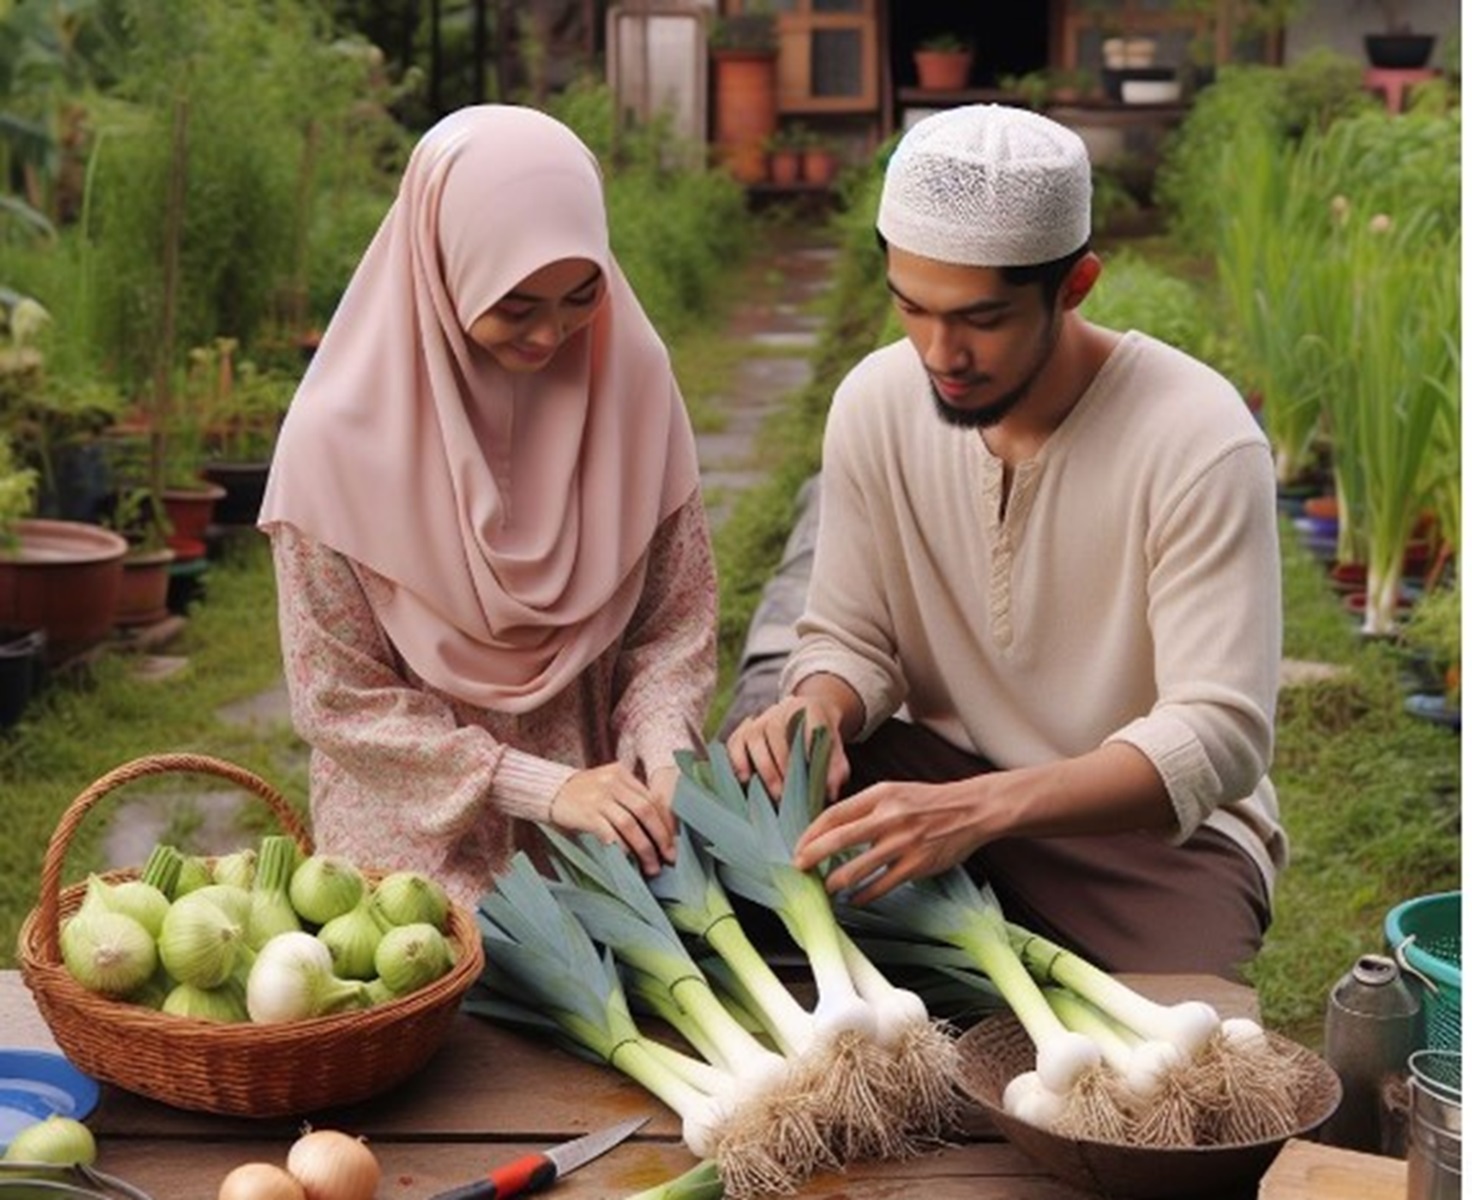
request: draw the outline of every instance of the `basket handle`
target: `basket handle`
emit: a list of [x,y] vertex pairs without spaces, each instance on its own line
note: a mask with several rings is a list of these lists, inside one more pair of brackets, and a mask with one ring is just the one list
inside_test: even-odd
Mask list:
[[43,861],[40,887],[37,930],[44,959],[53,964],[61,961],[59,941],[61,874],[67,850],[79,824],[88,811],[111,792],[141,778],[168,773],[214,774],[238,785],[262,799],[305,854],[313,852],[311,836],[298,814],[275,787],[245,768],[211,756],[191,753],[167,753],[141,757],[116,767],[92,783],[71,802],[52,833]]

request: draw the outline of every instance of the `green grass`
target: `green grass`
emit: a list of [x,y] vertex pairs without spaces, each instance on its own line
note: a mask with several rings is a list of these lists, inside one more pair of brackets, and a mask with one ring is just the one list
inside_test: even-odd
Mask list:
[[[1381,924],[1388,909],[1405,898],[1460,886],[1460,738],[1403,715],[1394,649],[1358,638],[1328,586],[1322,566],[1301,552],[1286,526],[1283,538],[1286,655],[1291,658],[1339,664],[1343,673],[1329,681],[1286,688],[1281,701],[1274,775],[1294,858],[1279,883],[1276,919],[1263,953],[1250,970],[1269,1026],[1317,1046],[1328,989],[1359,953],[1381,950]],[[273,578],[263,542],[253,536],[210,571],[207,602],[196,608],[182,642],[168,652],[189,655],[188,669],[159,682],[139,682],[125,656],[105,658],[88,680],[57,684],[0,743],[0,790],[7,834],[0,846],[0,965],[12,965],[16,932],[34,902],[45,843],[71,800],[111,767],[140,756],[178,748],[212,753],[256,771],[299,804],[306,793],[299,749],[288,733],[262,734],[222,720],[218,709],[274,685],[279,675]],[[763,437],[772,471],[764,483],[740,496],[715,542],[721,587],[722,688],[728,689],[750,616],[792,526],[796,488],[816,469],[822,422],[832,388],[845,368],[873,344],[876,307],[863,273],[841,269],[810,385],[794,393]],[[683,335],[672,349],[686,396],[704,397],[712,409],[750,347],[708,333]],[[105,802],[82,825],[67,854],[68,881],[94,866],[109,812]],[[776,284],[756,271],[732,273],[731,301]]]

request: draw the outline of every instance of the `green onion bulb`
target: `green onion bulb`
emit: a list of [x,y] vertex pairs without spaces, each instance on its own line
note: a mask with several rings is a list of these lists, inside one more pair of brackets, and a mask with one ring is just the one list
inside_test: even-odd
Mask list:
[[415,871],[398,871],[385,876],[374,889],[372,899],[374,912],[386,926],[398,926],[419,923],[428,923],[443,931],[447,928],[449,901],[444,888],[432,879]]
[[453,965],[449,943],[436,927],[426,922],[392,928],[384,934],[375,954],[375,965],[378,976],[391,991],[401,996],[425,986],[447,973]]
[[288,891],[292,905],[303,919],[320,926],[354,908],[363,897],[366,883],[359,869],[347,859],[330,855],[310,855],[292,873]]
[[206,899],[213,903],[238,924],[245,925],[249,920],[251,908],[250,891],[235,885],[225,884],[209,884],[189,894],[197,899]]
[[213,878],[210,866],[204,859],[197,856],[190,855],[184,857],[180,864],[174,889],[172,893],[172,899],[176,900],[213,882]]
[[218,858],[213,867],[213,879],[215,883],[235,886],[248,889],[252,886],[255,874],[257,861],[257,852],[249,847]]
[[60,939],[63,961],[69,972],[84,988],[107,996],[124,997],[143,985],[153,973],[159,959],[154,940],[138,921],[121,913],[96,909],[80,911],[63,925]]
[[11,1141],[3,1157],[3,1161],[68,1166],[79,1164],[90,1165],[96,1161],[97,1149],[95,1138],[87,1126],[73,1118],[54,1114],[21,1130]]
[[211,899],[207,893],[210,889],[201,889],[174,902],[165,918],[158,942],[158,952],[165,968],[176,981],[204,988],[218,987],[226,981],[235,969],[242,953],[249,953],[244,947],[244,923],[229,914]]
[[350,911],[334,918],[321,927],[316,936],[327,946],[332,958],[335,974],[342,978],[364,980],[372,979],[376,974],[375,953],[384,933],[374,916],[366,898]]
[[326,946],[305,931],[281,933],[263,946],[250,969],[246,990],[247,1008],[252,1021],[258,1023],[273,1023],[299,1020],[367,1005],[366,985],[361,982],[340,980],[333,975],[331,956]]
[[164,915],[169,905],[169,899],[156,887],[136,879],[113,884],[95,873],[88,877],[83,909],[96,908],[122,913],[138,921],[156,939]]
[[249,1020],[243,990],[239,983],[233,979],[215,988],[201,988],[185,983],[177,984],[164,999],[161,1010],[168,1014],[219,1023],[239,1023]]

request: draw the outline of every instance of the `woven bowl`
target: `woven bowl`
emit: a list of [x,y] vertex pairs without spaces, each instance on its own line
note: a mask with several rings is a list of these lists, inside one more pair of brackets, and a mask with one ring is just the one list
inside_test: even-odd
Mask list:
[[1093,1195],[1116,1200],[1179,1200],[1195,1197],[1255,1194],[1255,1186],[1288,1138],[1306,1136],[1330,1118],[1341,1098],[1341,1083],[1328,1063],[1314,1055],[1298,1102],[1297,1127],[1272,1140],[1196,1147],[1146,1147],[1069,1138],[1032,1126],[1002,1111],[1001,1092],[1013,1077],[1036,1066],[1036,1049],[1020,1023],[1010,1014],[984,1019],[960,1037],[961,1088],[981,1107],[1007,1140],[1057,1177]]
[[[364,1010],[281,1024],[220,1024],[170,1015],[89,992],[73,979],[60,959],[59,926],[82,904],[86,883],[60,888],[61,866],[75,829],[90,808],[112,791],[141,777],[176,772],[212,774],[235,783],[264,801],[305,854],[312,851],[311,839],[293,809],[273,787],[243,768],[202,755],[169,754],[145,757],[120,766],[91,785],[72,802],[53,833],[44,860],[38,905],[23,922],[17,949],[22,976],[56,1042],[76,1067],[94,1078],[179,1108],[242,1117],[294,1116],[354,1103],[385,1091],[421,1068],[447,1035],[461,999],[485,966],[481,941],[473,916],[452,905],[448,933],[456,960],[449,974],[412,994]],[[138,871],[126,868],[102,875],[109,883],[137,877]],[[364,870],[365,876],[375,883],[382,873]]]

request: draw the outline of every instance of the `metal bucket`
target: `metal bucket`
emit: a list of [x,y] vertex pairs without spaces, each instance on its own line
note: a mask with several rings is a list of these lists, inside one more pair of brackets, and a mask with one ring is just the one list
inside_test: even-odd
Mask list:
[[1461,1193],[1461,1145],[1460,1052],[1444,1050],[1420,1050],[1409,1057],[1410,1127],[1408,1141],[1408,1200],[1459,1200]]

